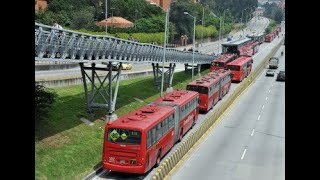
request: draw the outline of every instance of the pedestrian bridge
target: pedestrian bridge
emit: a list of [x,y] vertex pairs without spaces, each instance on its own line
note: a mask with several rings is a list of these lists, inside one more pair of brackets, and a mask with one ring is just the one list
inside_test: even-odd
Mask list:
[[[134,63],[143,62],[152,64],[154,77],[155,86],[162,84],[167,87],[172,87],[172,82],[176,63],[184,63],[186,68],[192,63],[192,75],[193,73],[194,65],[197,65],[199,73],[201,65],[206,64],[210,64],[217,57],[209,55],[193,52],[183,51],[171,48],[164,48],[153,44],[141,43],[131,41],[108,36],[94,35],[68,30],[58,29],[51,26],[35,23],[35,61],[58,61],[74,63],[79,63],[83,80],[87,108],[90,112],[96,108],[106,108],[108,117],[112,118],[115,109],[119,85],[122,63],[127,62]],[[95,71],[107,71],[108,73],[102,80]],[[118,62],[120,68],[114,72],[111,62]],[[163,57],[165,57],[164,63],[169,64],[169,66],[158,65],[163,62]],[[95,64],[101,64],[99,67]],[[111,84],[115,81],[114,85]]]
[[[163,47],[151,44],[135,42],[131,41],[108,36],[96,35],[92,35],[69,30],[58,29],[51,26],[35,23],[35,61],[63,61],[81,63],[88,63],[86,62],[94,63],[115,61],[122,62],[144,62],[157,63],[162,62],[164,52],[165,50],[165,63],[184,63],[189,64],[193,63],[193,52],[183,51],[171,48],[164,49]],[[212,60],[216,58],[215,56],[194,52],[194,64],[210,64]]]

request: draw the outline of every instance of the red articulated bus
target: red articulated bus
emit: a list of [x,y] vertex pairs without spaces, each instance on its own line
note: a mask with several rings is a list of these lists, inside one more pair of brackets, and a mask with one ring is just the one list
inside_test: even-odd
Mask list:
[[250,57],[244,56],[242,56],[240,57],[228,64],[227,65],[228,69],[230,69],[232,73],[232,81],[235,82],[235,81],[240,82],[246,77],[250,74],[252,67],[253,59]]
[[220,69],[225,69],[227,64],[228,63],[232,61],[236,58],[236,54],[222,54],[222,55],[213,61],[210,67],[210,72]]
[[180,114],[179,119],[179,124],[178,128],[174,131],[177,132],[175,139],[175,143],[177,140],[181,141],[184,134],[185,135],[186,134],[188,130],[194,126],[198,118],[199,110],[198,104],[199,98],[199,93],[197,92],[185,90],[176,90],[172,92],[167,94],[166,95],[166,96],[162,98],[161,97],[154,101],[154,104],[158,105],[175,107],[174,108],[176,109],[176,113]]
[[199,94],[196,92],[183,90],[181,91],[175,91],[166,95],[164,98],[160,98],[153,103],[142,107],[123,116],[114,121],[107,123],[105,129],[103,147],[103,152],[102,163],[103,169],[119,172],[129,173],[144,174],[156,165],[158,166],[162,157],[169,151],[178,140],[182,138],[180,131],[186,132],[198,118],[198,102]]
[[187,85],[187,90],[195,91],[199,92],[199,110],[204,111],[208,111],[229,91],[231,84],[231,70],[220,69],[209,73],[206,75],[198,79],[191,82]]

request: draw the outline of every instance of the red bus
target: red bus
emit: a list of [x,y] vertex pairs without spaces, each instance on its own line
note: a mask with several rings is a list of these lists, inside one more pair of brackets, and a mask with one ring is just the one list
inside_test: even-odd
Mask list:
[[227,65],[228,69],[230,69],[232,73],[232,80],[233,82],[236,81],[240,82],[246,77],[249,75],[252,69],[253,58],[245,56],[242,56],[240,57],[228,64]]
[[175,91],[166,95],[164,98],[160,98],[153,103],[142,107],[123,116],[114,121],[107,123],[105,129],[103,147],[102,165],[103,169],[112,171],[130,173],[143,174],[150,170],[154,165],[158,166],[162,157],[168,152],[179,139],[181,140],[182,136],[180,136],[179,130],[186,132],[181,126],[188,128],[192,123],[198,119],[198,101],[199,95],[197,92],[182,90],[184,91]]
[[218,69],[223,69],[227,67],[226,64],[232,61],[236,58],[236,55],[234,54],[222,54],[222,55],[217,58],[218,59],[213,60],[213,61],[210,67],[210,72],[211,72]]
[[231,84],[231,71],[229,70],[220,69],[209,73],[206,75],[198,79],[191,82],[187,85],[187,90],[190,90],[199,92],[199,110],[204,111],[208,111],[229,91]]
[[239,49],[240,55],[241,56],[252,56],[256,53],[258,52],[259,42],[252,42],[244,46]]
[[265,38],[265,42],[271,42],[273,39],[273,33],[270,33],[266,35]]

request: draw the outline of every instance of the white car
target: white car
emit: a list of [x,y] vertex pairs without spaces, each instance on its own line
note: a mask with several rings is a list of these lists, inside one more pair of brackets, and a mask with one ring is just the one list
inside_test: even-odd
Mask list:
[[266,76],[272,76],[273,77],[275,73],[275,71],[270,69],[269,68],[266,72]]

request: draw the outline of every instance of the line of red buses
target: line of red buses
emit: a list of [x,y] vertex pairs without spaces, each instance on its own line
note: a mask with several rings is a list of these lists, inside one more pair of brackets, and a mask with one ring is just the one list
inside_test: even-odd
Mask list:
[[[210,68],[210,73],[187,84],[186,90],[175,90],[145,106],[139,108],[113,121],[106,124],[105,129],[103,145],[102,166],[105,170],[120,172],[142,174],[147,172],[155,166],[159,166],[161,158],[173,147],[175,143],[181,141],[183,137],[195,124],[198,119],[199,111],[208,111],[229,92],[232,81],[241,81],[248,76],[252,69],[253,60],[250,54],[240,54],[251,46],[253,55],[257,50],[253,49],[261,42],[256,40],[253,41],[248,38],[222,44],[223,48],[223,54],[212,63],[213,68]],[[261,39],[260,35],[257,39]]]
[[112,122],[108,122],[105,127],[103,147],[102,166],[105,170],[128,173],[144,174],[155,166],[159,166],[161,158],[168,153],[175,143],[181,141],[183,137],[195,124],[198,119],[199,110],[206,111],[210,110],[219,100],[229,92],[231,84],[231,70],[219,69],[189,83],[186,88],[188,90],[175,90],[157,99],[148,105],[144,106],[125,115]]
[[276,39],[276,35],[277,37],[281,31],[281,27],[279,25],[274,31],[270,33],[265,36],[265,42],[272,42],[275,37]]
[[229,42],[222,44],[223,53],[217,59],[213,60],[210,69],[211,72],[218,69],[230,69],[231,71],[231,80],[234,82],[241,82],[244,78],[248,76],[251,71],[253,61],[252,56],[258,52],[258,49],[261,38],[262,39],[260,34],[257,36],[253,36],[253,38],[249,38],[241,39]]

